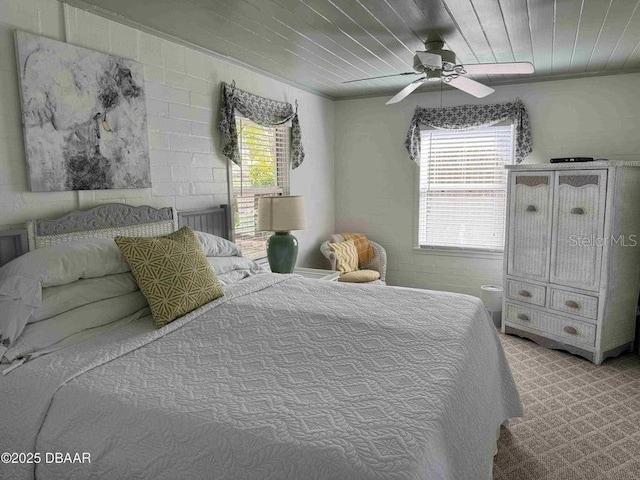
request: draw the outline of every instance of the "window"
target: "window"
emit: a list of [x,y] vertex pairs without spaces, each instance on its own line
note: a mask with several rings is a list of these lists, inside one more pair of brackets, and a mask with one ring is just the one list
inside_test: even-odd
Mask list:
[[257,200],[259,196],[289,195],[290,174],[289,163],[290,126],[264,127],[246,118],[236,117],[241,166],[231,165],[235,241],[241,248],[245,256],[254,259],[266,257],[266,242],[272,232],[260,232],[256,231],[257,219]]
[[421,135],[418,238],[420,247],[448,247],[502,251],[504,244],[505,209],[507,173],[503,166],[514,162],[514,142],[513,125],[488,127],[470,130],[422,130]]

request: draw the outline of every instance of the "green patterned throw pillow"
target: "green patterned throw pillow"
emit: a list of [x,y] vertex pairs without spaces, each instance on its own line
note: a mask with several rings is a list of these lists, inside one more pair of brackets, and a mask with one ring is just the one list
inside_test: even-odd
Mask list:
[[223,289],[214,272],[210,266],[194,233],[189,227],[184,227],[169,235],[157,237],[116,237],[115,241],[129,264],[137,283],[148,302],[157,328],[161,327],[181,316],[223,295]]

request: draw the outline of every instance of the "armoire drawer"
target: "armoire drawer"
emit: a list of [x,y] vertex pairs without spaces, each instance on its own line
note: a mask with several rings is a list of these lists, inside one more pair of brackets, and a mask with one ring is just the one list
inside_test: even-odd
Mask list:
[[546,287],[541,286],[519,281],[507,279],[506,297],[511,299],[540,306],[545,306],[546,296]]
[[596,320],[598,312],[598,297],[574,293],[554,288],[550,288],[550,308],[557,311],[569,313],[591,319]]
[[545,311],[513,304],[506,302],[506,322],[517,328],[521,326],[532,332],[542,336],[551,336],[573,345],[580,346],[588,345],[595,346],[596,326],[588,323],[570,319],[560,316],[553,315]]

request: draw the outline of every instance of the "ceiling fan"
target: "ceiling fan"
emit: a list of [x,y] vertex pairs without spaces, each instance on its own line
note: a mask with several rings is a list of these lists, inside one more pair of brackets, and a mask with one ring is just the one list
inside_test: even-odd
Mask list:
[[535,72],[532,64],[528,62],[494,63],[466,65],[457,64],[455,52],[443,49],[444,43],[439,41],[425,41],[425,51],[417,51],[413,60],[414,71],[347,81],[342,83],[350,83],[360,81],[404,75],[425,75],[412,82],[385,103],[386,105],[400,102],[425,82],[434,81],[441,81],[478,98],[482,98],[493,93],[494,89],[465,76],[467,74],[530,74]]

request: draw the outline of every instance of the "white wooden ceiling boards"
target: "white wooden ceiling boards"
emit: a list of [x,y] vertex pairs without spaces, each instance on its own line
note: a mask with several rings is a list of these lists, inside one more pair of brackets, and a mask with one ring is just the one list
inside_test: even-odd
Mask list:
[[[423,40],[442,39],[462,64],[526,61],[534,63],[536,74],[524,77],[525,81],[639,71],[640,64],[640,0],[162,0],[69,0],[68,3],[120,21],[124,19],[234,59],[286,81],[332,98],[344,98],[397,92],[414,77],[404,76],[344,84],[348,80],[411,71],[415,50],[424,50]],[[475,79],[487,84],[514,82],[516,77],[475,75]]]

